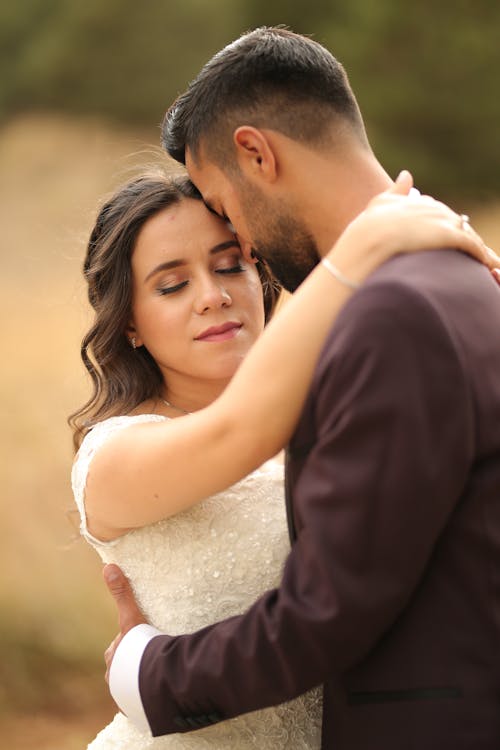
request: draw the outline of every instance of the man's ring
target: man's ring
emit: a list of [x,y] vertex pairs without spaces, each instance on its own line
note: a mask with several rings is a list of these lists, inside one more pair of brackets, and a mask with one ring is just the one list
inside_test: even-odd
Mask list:
[[471,229],[469,216],[465,214],[461,214],[460,216],[461,224],[461,229],[464,231],[468,231]]

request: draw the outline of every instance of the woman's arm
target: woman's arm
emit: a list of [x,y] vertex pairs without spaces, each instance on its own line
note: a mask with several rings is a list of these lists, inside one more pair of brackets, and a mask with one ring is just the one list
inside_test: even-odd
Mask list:
[[[268,326],[222,395],[207,408],[179,419],[135,425],[117,432],[96,454],[90,468],[86,491],[86,507],[89,529],[96,537],[108,539],[174,514],[229,486],[278,452],[288,442],[300,414],[321,348],[336,316],[353,292],[352,288],[340,281],[321,263],[306,279],[281,312]],[[366,210],[349,225],[327,257],[346,278],[358,285],[383,262],[396,253],[436,247],[459,247],[480,258],[484,252],[482,243],[472,230],[463,227],[460,217],[446,207],[427,197],[407,197],[412,178],[403,177],[396,185],[372,201]]]

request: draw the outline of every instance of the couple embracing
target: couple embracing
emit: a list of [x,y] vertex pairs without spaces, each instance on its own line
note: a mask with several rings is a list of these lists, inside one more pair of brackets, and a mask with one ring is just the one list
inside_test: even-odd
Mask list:
[[[82,519],[82,533],[108,564],[104,574],[118,605],[121,631],[107,652],[110,689],[121,711],[90,745],[93,750],[167,748],[395,750],[404,748],[496,750],[499,746],[500,536],[500,292],[495,277],[499,259],[485,247],[464,216],[413,190],[411,176],[404,172],[394,184],[370,149],[359,109],[342,67],[322,45],[286,30],[263,28],[250,32],[214,56],[166,114],[162,139],[169,154],[187,167],[187,176],[145,175],[125,185],[102,207],[91,235],[84,267],[96,319],[81,348],[95,387],[89,402],[73,417],[78,454],[73,469],[73,488]],[[276,317],[273,312],[279,290],[275,279],[293,294]],[[273,458],[287,445],[284,492],[282,463]]]

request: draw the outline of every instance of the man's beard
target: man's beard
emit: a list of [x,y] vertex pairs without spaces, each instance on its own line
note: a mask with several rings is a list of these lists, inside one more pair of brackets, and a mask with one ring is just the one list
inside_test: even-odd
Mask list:
[[[247,223],[253,238],[253,245],[256,255],[266,260],[274,276],[287,291],[293,292],[313,269],[320,260],[316,243],[313,237],[303,224],[297,219],[284,210],[278,211],[264,207],[260,201],[259,210],[255,211],[255,194],[251,214],[247,211]],[[254,216],[259,216],[258,223],[254,221]]]

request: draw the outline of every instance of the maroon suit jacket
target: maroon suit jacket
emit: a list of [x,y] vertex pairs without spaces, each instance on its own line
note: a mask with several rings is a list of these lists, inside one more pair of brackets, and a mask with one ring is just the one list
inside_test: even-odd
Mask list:
[[443,250],[394,258],[376,271],[342,311],[323,350],[305,408],[290,447],[287,465],[287,490],[293,543],[280,588],[267,593],[246,613],[188,636],[154,638],[145,649],[138,683],[146,714],[155,735],[189,730],[291,698],[315,685],[324,683],[323,748],[338,750],[494,750],[500,749],[500,290],[484,268],[462,254]]

